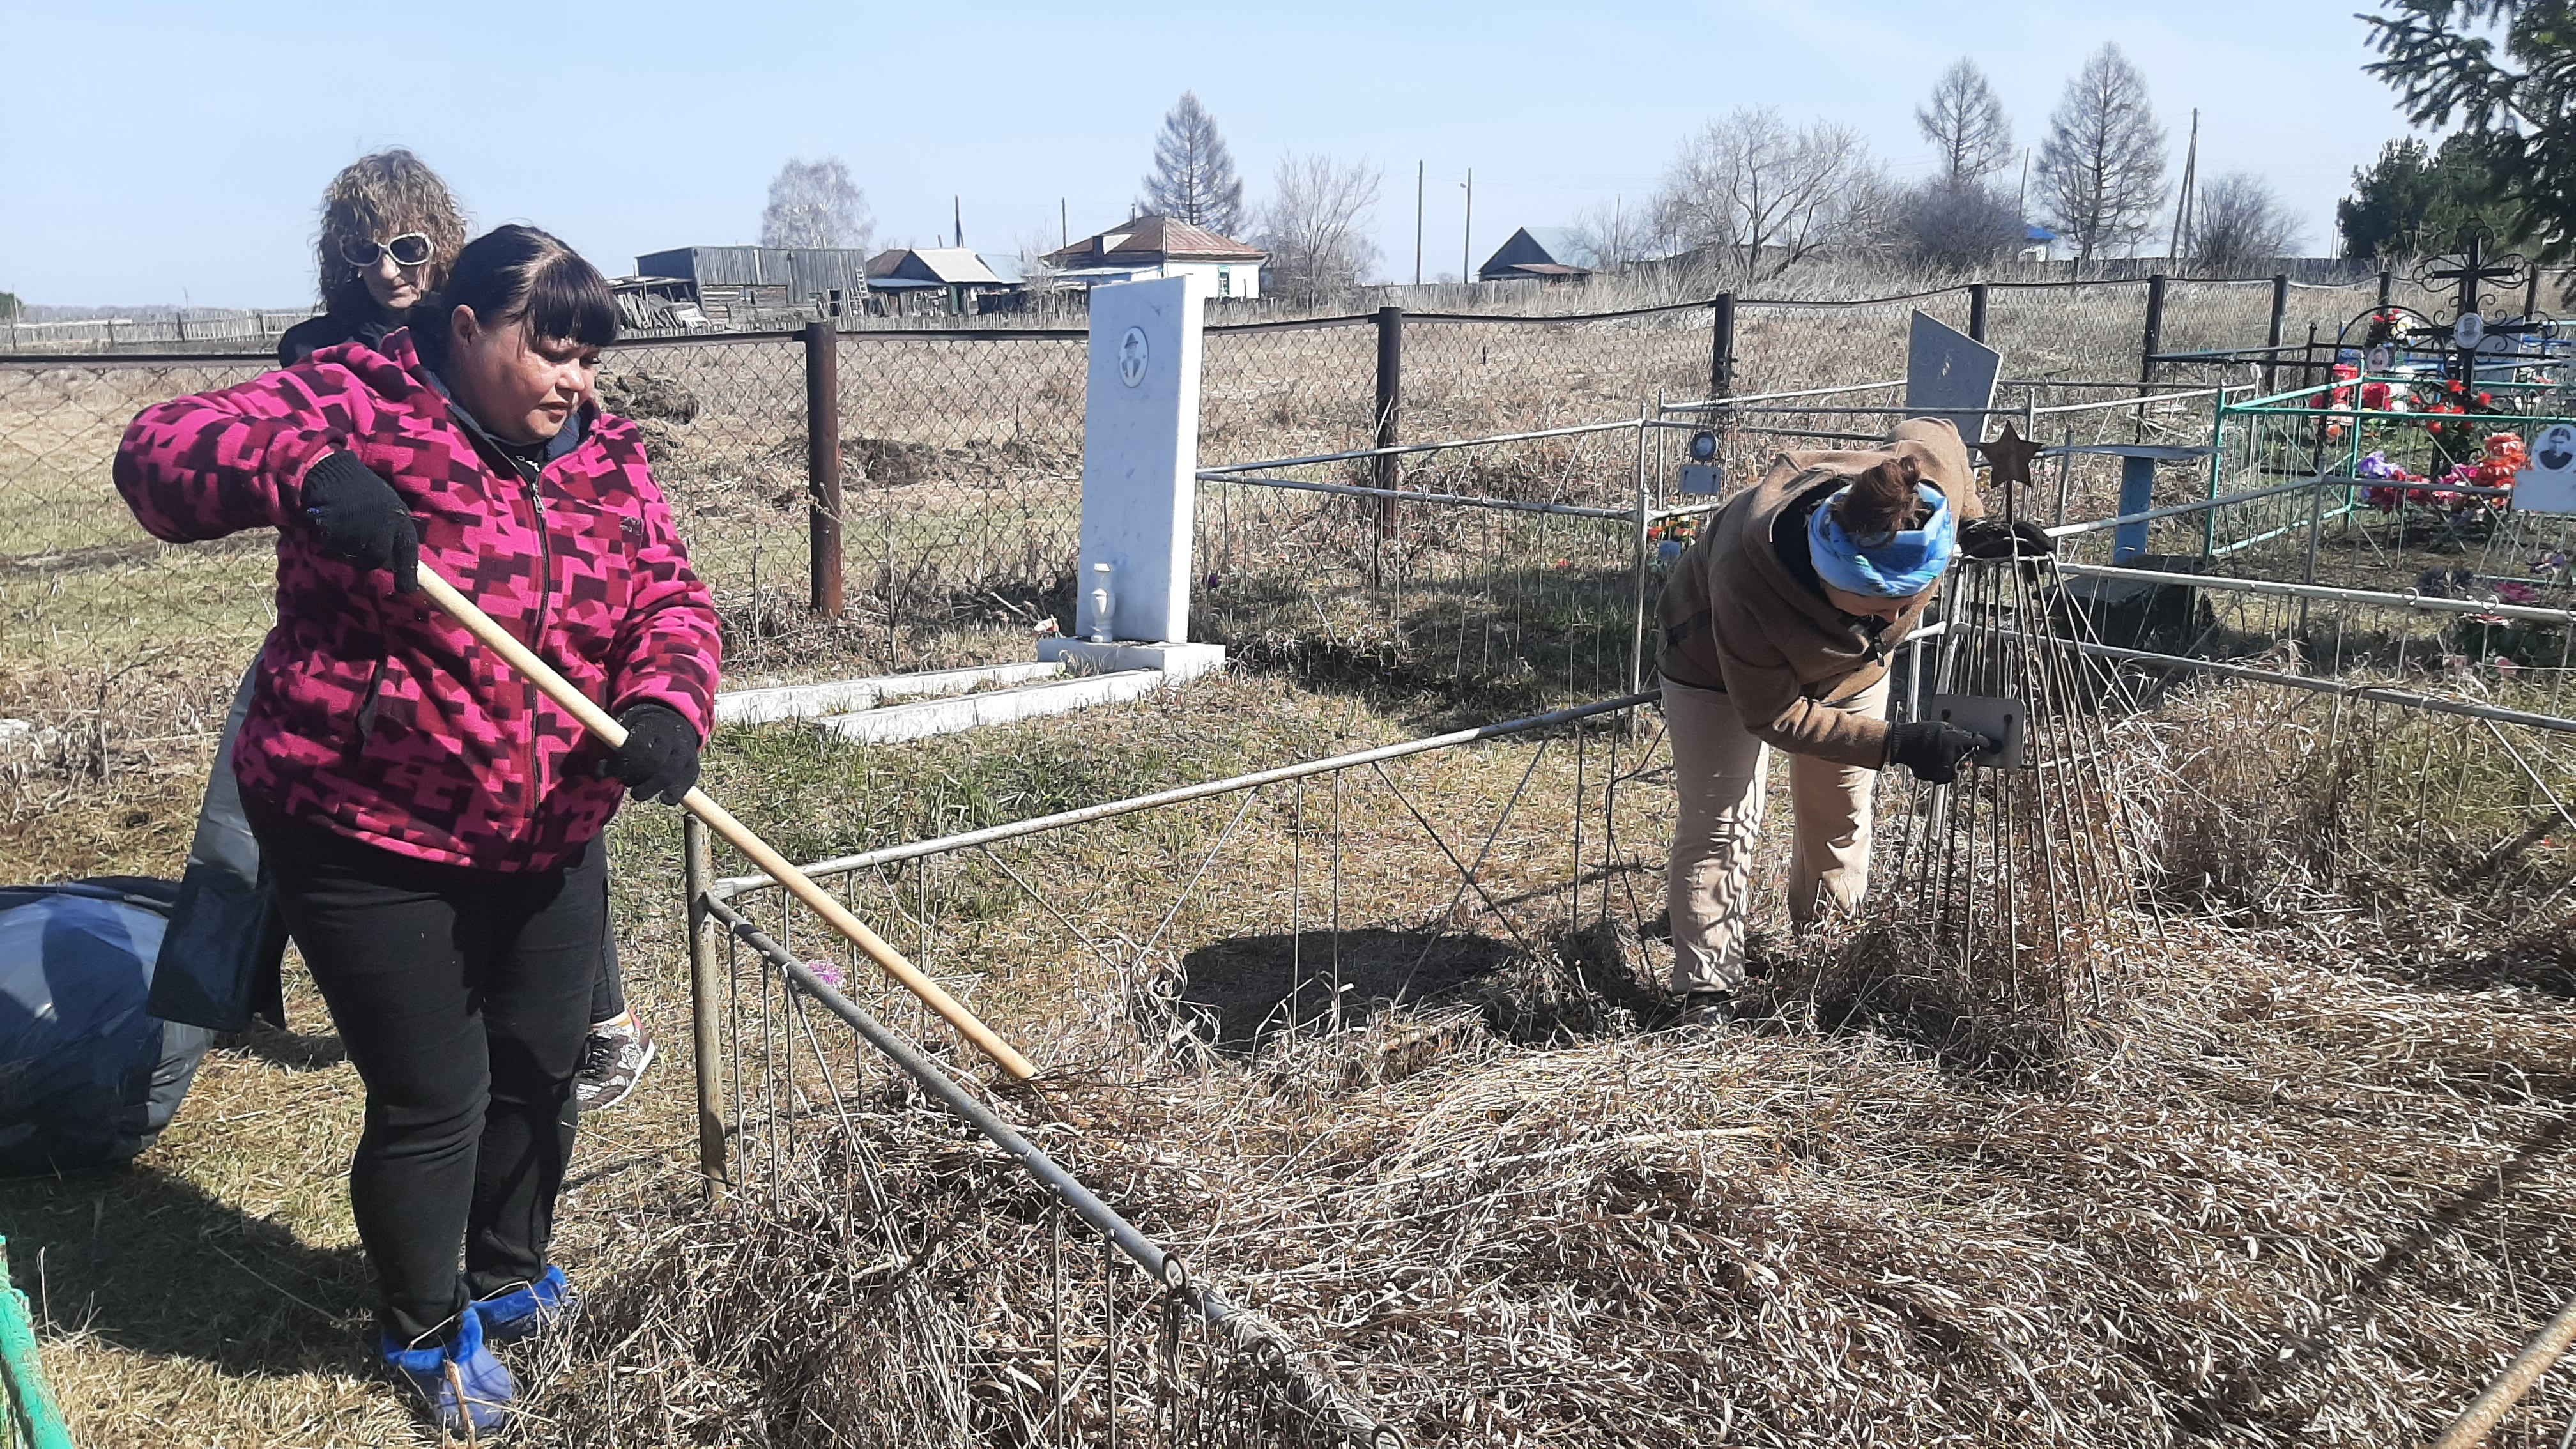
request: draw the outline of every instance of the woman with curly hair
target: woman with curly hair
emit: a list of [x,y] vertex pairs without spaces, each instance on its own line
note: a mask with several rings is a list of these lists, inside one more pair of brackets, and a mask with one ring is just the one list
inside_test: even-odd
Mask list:
[[[599,411],[594,374],[618,313],[601,273],[552,235],[513,224],[462,247],[446,289],[377,345],[347,344],[253,381],[147,408],[129,428],[114,465],[114,483],[149,533],[177,543],[266,528],[277,533],[277,603],[230,768],[277,903],[366,1089],[365,1125],[350,1167],[351,1212],[380,1290],[381,1361],[451,1432],[492,1433],[511,1419],[515,1382],[492,1348],[560,1323],[575,1300],[550,1251],[551,1225],[580,1115],[574,1086],[609,919],[601,836],[624,795],[674,804],[694,785],[720,667],[719,625],[630,422]],[[473,590],[481,607],[619,719],[628,738],[606,747],[415,592],[424,563]]]
[[427,294],[442,289],[465,239],[465,221],[442,179],[407,149],[395,148],[367,155],[341,171],[326,190],[316,248],[319,294],[326,311],[285,332],[279,347],[280,366],[291,365],[319,350],[355,340],[372,346],[388,332],[405,325],[411,309]]
[[[152,1011],[159,1017],[220,1030],[243,1030],[255,1015],[284,1025],[281,965],[287,934],[233,781],[233,748],[249,709],[255,670],[244,675],[223,731],[172,920],[156,969]],[[320,292],[328,310],[286,332],[279,347],[280,366],[292,366],[317,352],[354,342],[378,351],[388,333],[406,326],[425,295],[445,289],[465,240],[464,220],[444,180],[408,149],[394,148],[364,156],[338,173],[326,189],[316,245]],[[652,1037],[626,1002],[613,935],[604,941],[577,1090],[583,1111],[605,1110],[626,1101],[658,1053]]]

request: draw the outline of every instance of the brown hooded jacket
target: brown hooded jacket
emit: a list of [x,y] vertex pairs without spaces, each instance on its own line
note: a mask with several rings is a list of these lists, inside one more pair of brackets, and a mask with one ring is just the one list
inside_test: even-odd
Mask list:
[[1758,484],[1721,508],[1673,568],[1659,605],[1664,641],[1658,668],[1667,681],[1726,692],[1748,729],[1778,749],[1874,770],[1884,764],[1887,726],[1836,705],[1870,688],[1885,675],[1892,652],[1918,624],[1939,586],[1927,588],[1875,636],[1828,601],[1811,574],[1802,580],[1782,565],[1774,531],[1810,497],[1828,496],[1868,469],[1898,454],[1914,458],[1923,479],[1945,493],[1957,524],[1982,516],[1968,453],[1954,426],[1945,419],[1916,418],[1898,424],[1885,450],[1784,453]]

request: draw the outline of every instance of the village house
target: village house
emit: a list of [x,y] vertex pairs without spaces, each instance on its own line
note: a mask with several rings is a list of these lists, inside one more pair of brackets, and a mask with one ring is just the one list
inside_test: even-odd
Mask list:
[[1600,259],[1586,233],[1574,227],[1524,227],[1516,230],[1477,270],[1478,281],[1534,280],[1559,281],[1587,276],[1600,268]]
[[1026,283],[1017,257],[1001,253],[979,253],[963,247],[889,248],[868,259],[866,272],[869,291],[899,306],[907,300],[935,293],[945,293],[945,310],[955,315],[988,309],[983,300],[1023,290]]
[[1156,216],[1139,216],[1121,226],[1092,235],[1043,257],[1059,283],[1084,287],[1171,276],[1200,275],[1208,282],[1208,296],[1247,299],[1260,296],[1262,267],[1268,259],[1267,252],[1184,221]]

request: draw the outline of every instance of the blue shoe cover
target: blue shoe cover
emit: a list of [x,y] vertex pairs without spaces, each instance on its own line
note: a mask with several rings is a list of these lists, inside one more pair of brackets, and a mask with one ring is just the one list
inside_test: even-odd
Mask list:
[[485,1335],[493,1343],[510,1343],[560,1323],[572,1312],[578,1302],[561,1268],[549,1264],[541,1278],[513,1290],[479,1300],[475,1305],[483,1322]]
[[508,1428],[517,1387],[507,1367],[486,1348],[483,1321],[472,1304],[461,1314],[455,1343],[408,1349],[389,1335],[383,1336],[381,1350],[386,1365],[426,1402],[441,1430],[448,1433],[496,1434]]

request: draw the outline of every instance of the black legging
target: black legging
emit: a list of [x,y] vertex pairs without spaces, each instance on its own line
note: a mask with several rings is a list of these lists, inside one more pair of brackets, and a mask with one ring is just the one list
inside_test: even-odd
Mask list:
[[603,851],[595,840],[566,868],[533,874],[478,870],[396,856],[278,814],[264,802],[245,801],[277,886],[280,907],[367,1090],[364,1128],[350,1174],[353,1216],[380,1287],[384,1330],[409,1344],[442,1336],[466,1302],[532,1280],[544,1270],[554,1206],[576,1134],[573,1081],[582,1053],[606,922]]

